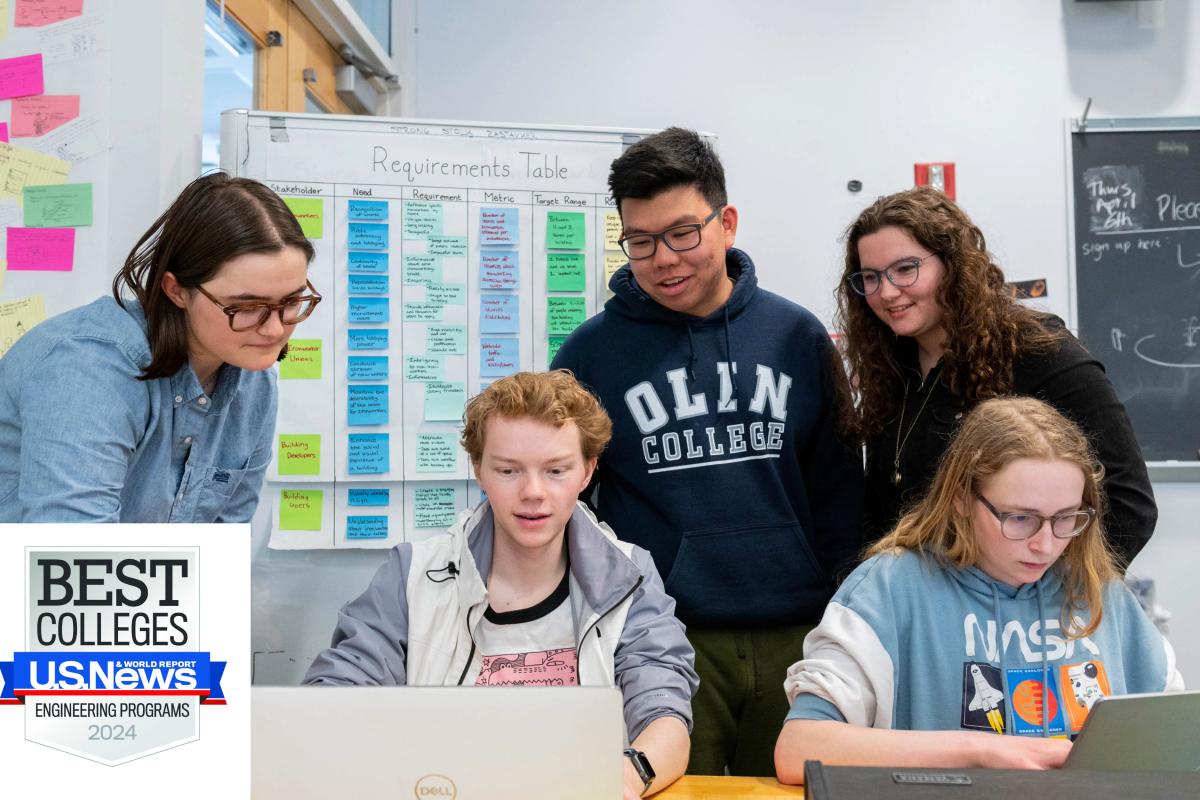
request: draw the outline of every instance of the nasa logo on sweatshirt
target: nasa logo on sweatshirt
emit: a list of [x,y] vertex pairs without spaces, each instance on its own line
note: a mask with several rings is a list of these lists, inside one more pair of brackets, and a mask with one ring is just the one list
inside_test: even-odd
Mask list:
[[11,662],[0,662],[0,704],[25,706],[25,739],[113,767],[199,738],[199,705],[225,705],[220,682],[225,666],[200,648],[199,588],[201,579],[198,547],[51,547],[26,548],[25,651],[15,651]]

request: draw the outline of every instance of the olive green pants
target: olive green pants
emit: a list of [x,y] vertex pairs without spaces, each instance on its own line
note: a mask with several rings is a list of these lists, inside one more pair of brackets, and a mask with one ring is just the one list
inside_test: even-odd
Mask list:
[[802,641],[813,626],[788,626],[756,629],[689,628],[687,636],[696,652],[696,667],[701,683],[692,704],[694,720],[688,773],[708,775],[774,776],[774,747],[789,707],[783,687],[787,669],[802,657]]

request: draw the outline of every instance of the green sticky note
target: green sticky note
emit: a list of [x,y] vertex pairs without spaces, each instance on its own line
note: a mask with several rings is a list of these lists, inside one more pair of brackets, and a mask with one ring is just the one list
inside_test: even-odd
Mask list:
[[548,337],[548,363],[552,363],[562,345],[568,337],[560,335],[552,335]]
[[422,254],[404,254],[403,259],[403,280],[406,285],[424,285],[442,281],[442,256]]
[[554,292],[581,292],[586,290],[586,266],[584,253],[547,253],[547,290]]
[[279,524],[280,530],[293,530],[316,531],[321,530],[323,518],[323,490],[293,490],[285,489],[280,492]]
[[279,376],[281,380],[292,379],[303,379],[318,380],[322,378],[322,339],[296,339],[289,339],[287,357],[280,363]]
[[432,354],[466,354],[466,331],[465,326],[457,325],[429,325],[426,329],[426,352]]
[[425,421],[457,421],[462,419],[465,403],[464,383],[460,382],[435,381],[426,383],[424,417]]
[[24,222],[25,227],[72,227],[92,225],[92,183],[87,183],[73,184],[27,186],[23,188]]
[[444,377],[443,357],[439,355],[430,356],[424,355],[406,355],[405,360],[405,373],[404,380],[408,382],[418,382],[441,381]]
[[441,322],[444,304],[436,302],[419,302],[415,301],[404,303],[404,322]]
[[550,249],[572,249],[579,250],[585,248],[585,215],[581,212],[548,212],[546,218],[546,247]]
[[323,210],[324,202],[322,198],[311,198],[283,197],[284,201],[290,209],[300,224],[301,230],[306,237],[312,239],[319,239],[323,237]]
[[277,462],[279,475],[320,475],[320,434],[279,434],[278,439],[278,451]]
[[456,434],[428,433],[417,433],[416,438],[416,473],[454,472],[457,468],[457,438]]
[[441,236],[443,226],[443,205],[438,202],[407,201],[403,203],[403,238],[407,240],[426,240],[432,235]]
[[453,524],[456,516],[457,509],[456,505],[455,490],[449,487],[417,487],[414,491],[414,528],[444,528]]
[[587,313],[585,297],[548,297],[547,302],[546,322],[548,335],[553,336],[557,335],[566,336],[585,321]]
[[467,255],[467,237],[435,236],[430,235],[426,251],[429,255],[440,256],[462,257]]
[[465,305],[465,285],[460,283],[431,283],[426,286],[426,301],[445,305],[449,304],[458,305]]

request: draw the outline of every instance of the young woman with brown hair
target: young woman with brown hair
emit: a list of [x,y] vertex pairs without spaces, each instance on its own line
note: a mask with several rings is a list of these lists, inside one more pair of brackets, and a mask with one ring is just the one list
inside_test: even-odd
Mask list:
[[257,182],[215,173],[192,182],[137,243],[113,283],[113,294],[43,322],[20,339],[0,362],[0,522],[225,522],[248,521],[256,507],[263,474],[271,457],[276,405],[275,377],[269,368],[282,358],[295,325],[311,314],[320,298],[306,278],[314,251],[288,207],[269,188]]

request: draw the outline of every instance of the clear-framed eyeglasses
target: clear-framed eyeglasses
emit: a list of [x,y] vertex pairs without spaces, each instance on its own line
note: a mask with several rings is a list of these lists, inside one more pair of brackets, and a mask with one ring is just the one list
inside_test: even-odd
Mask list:
[[1001,534],[1007,539],[1018,541],[1029,539],[1039,533],[1045,523],[1049,523],[1053,536],[1060,539],[1074,538],[1084,532],[1096,514],[1096,510],[1090,507],[1046,517],[1028,512],[999,512],[983,495],[975,494],[981,503],[993,514],[1000,524]]
[[654,255],[660,240],[673,252],[684,252],[698,247],[702,240],[702,228],[718,216],[724,206],[719,206],[703,220],[698,223],[690,223],[673,226],[659,233],[636,233],[621,237],[618,242],[624,253],[632,260],[646,259]]
[[267,322],[271,313],[277,313],[282,325],[295,325],[310,316],[322,298],[310,281],[306,281],[306,287],[310,293],[287,298],[279,303],[248,302],[235,304],[226,306],[201,286],[194,287],[201,293],[220,308],[226,316],[233,331],[240,332],[256,329]]
[[937,253],[931,253],[922,257],[912,257],[899,260],[882,270],[866,269],[852,273],[846,279],[855,292],[864,296],[870,296],[879,290],[885,277],[893,285],[899,288],[903,288],[913,285],[918,279],[921,262],[932,257]]

